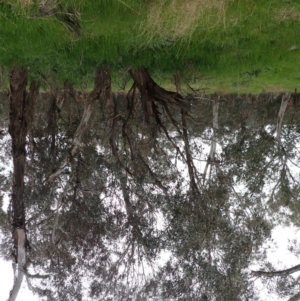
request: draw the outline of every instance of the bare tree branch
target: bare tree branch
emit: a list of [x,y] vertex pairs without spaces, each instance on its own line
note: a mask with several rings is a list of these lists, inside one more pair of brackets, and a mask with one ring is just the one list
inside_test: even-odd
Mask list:
[[283,270],[275,271],[253,271],[250,273],[254,276],[255,276],[262,277],[260,276],[267,277],[284,276],[285,276],[289,275],[298,271],[300,271],[300,264],[291,268]]
[[191,154],[188,136],[187,125],[186,118],[187,112],[184,110],[183,109],[181,113],[182,115],[182,120],[183,134],[183,138],[185,146],[186,160],[187,163],[190,180],[191,185],[191,189],[196,192],[199,192],[198,189],[195,179],[194,167],[193,160]]
[[287,300],[290,301],[296,301],[300,300],[300,292],[297,293]]
[[218,120],[219,102],[219,98],[220,98],[219,96],[217,100],[213,100],[213,136],[211,142],[211,146],[207,161],[203,174],[203,181],[205,181],[207,173],[209,167],[211,167],[211,163],[214,162],[214,156],[215,158],[217,140],[216,133],[217,132],[219,128]]
[[58,226],[59,210],[61,206],[62,201],[64,198],[67,192],[71,182],[73,178],[73,174],[68,180],[68,181],[65,186],[63,191],[60,196],[57,202],[57,205],[55,218],[52,230],[51,241],[52,239],[52,243],[55,247],[56,242],[55,240],[56,230]]
[[[68,164],[70,160],[76,153],[80,146],[83,134],[86,132],[87,126],[89,120],[92,112],[92,108],[97,99],[99,99],[101,93],[106,90],[108,82],[107,78],[110,79],[110,75],[109,70],[104,70],[100,72],[97,71],[95,72],[94,87],[93,91],[89,95],[87,102],[86,102],[84,111],[82,116],[81,121],[74,135],[71,147],[67,155],[57,170],[51,174],[48,178],[49,181],[53,180],[59,176],[60,176],[63,171]],[[109,83],[110,85],[110,80]]]
[[280,108],[278,115],[277,125],[276,130],[276,138],[278,142],[279,147],[280,145],[280,140],[281,136],[282,124],[284,116],[287,106],[288,102],[290,99],[290,93],[289,93],[282,95],[282,100]]
[[50,275],[48,274],[43,275],[39,274],[31,274],[27,272],[26,271],[26,275],[28,278],[35,279],[46,279],[50,277]]

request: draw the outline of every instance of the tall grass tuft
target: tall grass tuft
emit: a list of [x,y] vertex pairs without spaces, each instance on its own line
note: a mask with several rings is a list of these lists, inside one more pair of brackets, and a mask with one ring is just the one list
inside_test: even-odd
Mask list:
[[203,29],[221,24],[225,24],[226,16],[226,8],[228,0],[184,0],[186,1],[178,0],[157,0],[150,3],[146,19],[142,24],[143,32],[147,37],[149,41],[156,37],[167,37],[175,40],[183,38],[190,38],[200,25]]

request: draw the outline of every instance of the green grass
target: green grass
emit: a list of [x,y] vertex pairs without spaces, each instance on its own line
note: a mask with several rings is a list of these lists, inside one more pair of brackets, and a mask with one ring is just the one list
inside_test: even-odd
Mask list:
[[[16,64],[30,66],[30,76],[40,78],[40,73],[45,74],[52,84],[60,85],[65,79],[69,79],[79,88],[91,87],[94,67],[109,66],[113,72],[114,88],[118,90],[128,67],[146,66],[159,82],[172,88],[172,75],[179,69],[184,83],[188,82],[195,88],[209,86],[211,92],[250,92],[255,93],[268,91],[293,90],[300,85],[300,4],[298,0],[188,0],[147,0],[81,0],[63,1],[56,5],[58,15],[68,10],[78,14],[81,31],[80,37],[55,15],[42,18],[38,17],[38,3],[33,1],[28,5],[24,5],[29,0],[0,0],[0,66],[7,70]],[[198,5],[199,1],[204,3],[195,10],[192,6]],[[195,74],[201,74],[201,79],[195,79]],[[290,50],[292,46],[296,46],[295,50]]]

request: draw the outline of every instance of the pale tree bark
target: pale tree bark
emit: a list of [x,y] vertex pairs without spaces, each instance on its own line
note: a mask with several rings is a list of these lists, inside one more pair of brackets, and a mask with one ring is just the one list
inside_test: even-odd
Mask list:
[[18,253],[17,258],[18,262],[17,275],[15,279],[13,287],[10,293],[10,297],[9,297],[8,301],[12,301],[16,300],[18,294],[24,277],[24,270],[26,262],[26,252],[25,248],[26,238],[25,230],[20,228],[18,228],[14,230],[14,235],[16,236],[18,244],[17,245]]
[[278,115],[276,130],[276,138],[278,142],[278,146],[280,146],[281,132],[282,128],[282,124],[284,116],[288,103],[288,102],[290,99],[290,93],[289,93],[282,95],[282,100],[280,108]]
[[64,188],[64,190],[61,194],[58,200],[57,201],[57,205],[54,222],[52,229],[51,239],[52,241],[53,246],[57,245],[56,244],[56,231],[58,227],[59,213],[60,207],[61,209],[62,202],[65,197],[68,190],[71,182],[73,178],[73,174],[69,179]]
[[56,171],[51,174],[48,178],[49,182],[60,176],[69,163],[71,158],[75,155],[80,147],[83,136],[87,128],[91,115],[94,104],[106,90],[110,89],[110,71],[106,69],[100,72],[99,71],[95,71],[94,88],[89,95],[85,105],[84,111],[82,116],[81,121],[74,135],[71,147],[67,155]]

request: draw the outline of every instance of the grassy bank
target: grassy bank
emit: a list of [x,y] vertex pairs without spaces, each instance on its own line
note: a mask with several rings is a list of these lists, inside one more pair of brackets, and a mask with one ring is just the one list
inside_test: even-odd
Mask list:
[[[13,64],[29,65],[31,77],[45,76],[49,82],[59,84],[65,79],[69,79],[79,88],[90,87],[94,67],[105,65],[113,69],[115,89],[119,89],[126,80],[126,68],[131,67],[146,66],[158,81],[168,86],[172,84],[174,73],[178,71],[184,88],[189,84],[194,88],[207,87],[213,92],[254,92],[292,90],[298,86],[300,79],[300,4],[298,0],[251,0],[218,0],[214,1],[202,0],[123,0],[85,0],[64,1],[59,3],[47,0],[44,6],[32,0],[0,0],[0,65],[5,73]],[[65,19],[69,17],[73,23]]]

